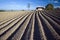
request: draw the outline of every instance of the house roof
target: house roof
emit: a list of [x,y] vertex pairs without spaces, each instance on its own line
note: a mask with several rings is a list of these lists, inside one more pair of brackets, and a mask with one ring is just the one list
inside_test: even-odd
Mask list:
[[42,7],[37,7],[36,9],[43,8],[41,9],[45,9]]

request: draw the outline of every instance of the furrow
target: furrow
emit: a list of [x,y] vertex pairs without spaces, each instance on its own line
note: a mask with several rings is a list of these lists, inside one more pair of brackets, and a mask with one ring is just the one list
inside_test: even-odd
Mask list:
[[[15,32],[15,31],[20,25],[26,18],[27,17],[29,16],[27,15],[20,21],[17,22],[19,23],[14,24],[11,29],[8,30],[5,34],[0,37],[1,39],[2,40],[8,40],[6,39],[10,37],[8,36],[12,36],[10,35]],[[8,34],[8,35],[7,36],[7,34]]]
[[29,22],[32,15],[31,13],[30,15],[21,26],[14,36],[13,36],[11,40],[21,40],[22,37],[27,26]]
[[45,15],[42,13],[42,14],[49,22],[57,33],[60,35],[60,25],[58,24],[49,17]]
[[16,23],[20,20],[26,16],[26,14],[24,15],[19,18],[15,20],[11,23],[0,30],[0,36],[2,34],[10,28]]
[[[43,20],[44,20],[46,24],[49,29],[56,40],[59,40],[60,38],[60,36],[58,34],[53,28],[50,24],[41,14],[40,12],[39,16],[40,15]],[[54,33],[54,34],[53,35],[53,33]]]
[[46,38],[44,30],[40,19],[39,20],[38,12],[36,15],[37,17],[39,29],[40,30],[41,40],[47,40],[47,38]]
[[32,26],[30,38],[30,40],[33,40],[34,33],[34,29],[35,19],[35,14],[34,12],[32,19],[32,24],[31,22]]

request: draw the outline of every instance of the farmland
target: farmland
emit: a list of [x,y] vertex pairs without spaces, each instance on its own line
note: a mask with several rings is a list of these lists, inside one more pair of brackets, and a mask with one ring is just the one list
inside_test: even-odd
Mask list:
[[10,12],[12,11],[6,12],[8,11],[4,12],[0,12],[0,40],[60,40],[60,16],[58,12],[58,14],[54,12],[55,13],[48,11],[45,10],[41,11],[14,11]]

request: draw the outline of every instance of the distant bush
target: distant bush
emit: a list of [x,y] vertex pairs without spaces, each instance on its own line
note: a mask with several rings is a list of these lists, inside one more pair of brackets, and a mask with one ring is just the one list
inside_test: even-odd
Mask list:
[[21,10],[19,11],[26,11],[23,9]]
[[58,13],[60,13],[60,8],[55,8],[55,10],[54,11]]
[[47,4],[45,7],[46,10],[54,10],[54,6],[51,4]]
[[6,10],[0,10],[0,12],[4,12]]
[[56,7],[58,8],[55,8],[55,10],[59,10],[60,12],[60,8]]

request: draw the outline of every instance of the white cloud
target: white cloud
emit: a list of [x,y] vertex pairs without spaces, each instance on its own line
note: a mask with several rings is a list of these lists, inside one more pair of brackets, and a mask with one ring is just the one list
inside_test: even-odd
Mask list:
[[58,1],[54,1],[54,3],[60,3]]

